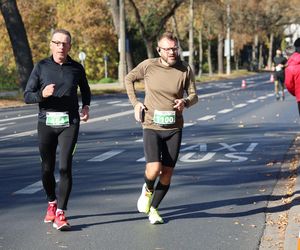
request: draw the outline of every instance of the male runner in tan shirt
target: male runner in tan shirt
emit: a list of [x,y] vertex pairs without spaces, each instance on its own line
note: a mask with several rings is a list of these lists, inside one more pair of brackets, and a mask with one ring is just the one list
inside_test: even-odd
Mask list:
[[[170,185],[173,172],[179,153],[182,135],[183,122],[183,109],[197,103],[198,99],[196,92],[194,75],[191,69],[187,63],[180,60],[178,52],[178,39],[170,32],[166,32],[159,38],[157,50],[160,56],[159,58],[149,59],[142,62],[127,75],[125,79],[125,84],[128,96],[135,110],[135,119],[142,123],[145,158],[146,159],[145,180],[142,191],[137,203],[138,211],[148,214],[150,223],[153,224],[160,224],[164,222],[158,212],[157,208],[166,194]],[[135,93],[134,83],[138,81],[143,81],[145,86],[145,98],[143,103],[138,100]],[[159,178],[156,187],[154,182]],[[185,92],[187,96],[184,97]]]

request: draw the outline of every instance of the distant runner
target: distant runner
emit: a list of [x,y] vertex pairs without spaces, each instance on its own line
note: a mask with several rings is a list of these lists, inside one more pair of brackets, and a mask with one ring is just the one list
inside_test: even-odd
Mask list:
[[281,50],[277,49],[276,51],[276,55],[273,59],[274,67],[274,88],[276,100],[280,100],[279,99],[283,101],[285,99],[284,88],[284,80],[285,74],[284,76],[284,71],[287,61],[287,60],[282,54]]

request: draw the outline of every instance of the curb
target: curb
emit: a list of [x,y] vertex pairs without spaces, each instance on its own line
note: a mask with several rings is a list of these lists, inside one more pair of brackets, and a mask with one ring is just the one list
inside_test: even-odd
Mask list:
[[295,147],[296,163],[295,161],[296,167],[296,169],[294,173],[295,176],[291,176],[291,178],[295,178],[296,179],[292,197],[291,198],[292,202],[291,202],[289,211],[288,216],[288,224],[285,233],[285,240],[284,249],[287,250],[300,250],[300,201],[299,197],[300,187],[300,181],[298,177],[300,173],[299,164],[299,154],[300,148],[299,135],[295,137],[297,138],[298,136],[298,140],[296,139]]
[[[299,236],[300,232],[299,233],[300,226],[299,228],[300,222],[300,215],[299,217],[300,211],[300,201],[295,197],[299,189],[299,182],[298,180],[296,186],[292,200],[293,199],[291,206],[292,206],[289,211],[288,216],[288,220],[289,220],[286,231],[285,232],[285,236],[284,249],[287,250],[296,250],[296,249],[300,250],[300,240]],[[298,173],[299,175],[299,170]]]
[[16,97],[19,93],[19,91],[4,91],[6,92],[1,92],[0,95],[0,97]]

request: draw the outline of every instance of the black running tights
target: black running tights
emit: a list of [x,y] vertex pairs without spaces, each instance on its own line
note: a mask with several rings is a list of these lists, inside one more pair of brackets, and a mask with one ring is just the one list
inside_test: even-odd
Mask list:
[[[66,128],[53,128],[49,126],[42,122],[38,122],[38,127],[39,149],[41,158],[42,172],[42,178],[43,186],[47,195],[48,201],[54,201],[56,198],[58,202],[58,208],[61,209],[66,210],[69,197],[72,187],[72,161],[73,155],[77,141],[79,128],[79,124],[72,124]],[[56,183],[54,174],[55,170],[56,154],[57,146],[59,146],[59,175],[58,196],[58,200],[56,197]]]

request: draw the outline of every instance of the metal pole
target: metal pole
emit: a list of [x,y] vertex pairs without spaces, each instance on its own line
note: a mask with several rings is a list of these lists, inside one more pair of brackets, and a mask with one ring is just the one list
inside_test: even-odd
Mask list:
[[126,72],[126,49],[125,44],[126,40],[125,33],[125,17],[124,0],[119,0],[120,21],[120,31],[119,48],[120,52],[119,71],[119,81],[120,85],[124,88],[124,80]]
[[105,78],[108,78],[107,65],[107,60],[104,60],[105,66]]
[[231,55],[231,43],[230,26],[230,5],[228,2],[227,7],[227,35],[228,49],[226,57],[226,74],[229,75],[231,74],[231,67],[230,63]]

